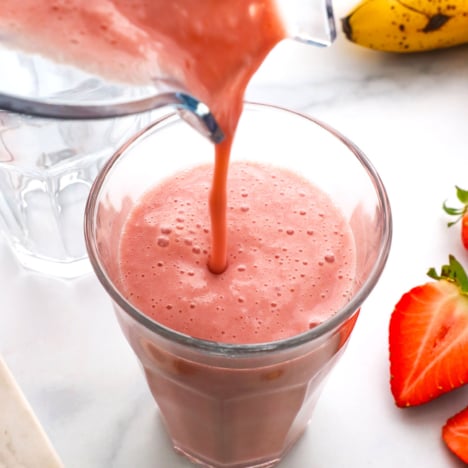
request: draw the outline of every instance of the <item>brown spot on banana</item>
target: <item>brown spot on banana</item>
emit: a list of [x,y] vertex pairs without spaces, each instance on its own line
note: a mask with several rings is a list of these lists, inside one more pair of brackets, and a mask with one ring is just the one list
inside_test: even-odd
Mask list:
[[461,44],[468,43],[468,0],[362,0],[348,15],[341,19],[342,29],[348,40],[363,46],[378,50],[403,53],[423,51],[449,47]]
[[442,14],[436,14],[434,15],[429,17],[427,25],[421,31],[427,33],[435,31],[441,28],[446,22],[450,20],[451,16],[446,15]]

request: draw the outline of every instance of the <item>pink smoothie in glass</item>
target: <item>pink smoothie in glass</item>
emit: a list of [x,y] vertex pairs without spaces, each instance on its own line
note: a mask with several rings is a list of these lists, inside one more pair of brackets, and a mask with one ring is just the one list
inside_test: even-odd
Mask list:
[[128,300],[150,317],[168,327],[197,338],[228,343],[256,343],[278,340],[305,332],[332,315],[348,301],[352,294],[355,263],[353,239],[347,223],[327,195],[302,178],[288,171],[258,164],[237,162],[230,165],[228,184],[228,267],[221,275],[215,275],[207,268],[210,252],[210,223],[207,203],[213,170],[211,166],[200,166],[175,175],[145,195],[133,209],[126,223],[120,246],[121,283]]
[[[193,337],[225,343],[244,344],[271,342],[303,333],[331,316],[348,302],[353,293],[356,262],[353,236],[347,222],[328,196],[305,179],[287,170],[256,163],[238,161],[230,163],[228,185],[228,266],[222,274],[214,274],[207,268],[210,252],[210,224],[207,195],[211,184],[213,166],[198,166],[174,175],[148,192],[133,206],[123,228],[118,251],[119,278],[114,279],[130,303],[162,325]],[[337,332],[298,354],[269,359],[221,360],[218,365],[213,358],[177,357],[163,345],[159,346],[123,325],[126,334],[141,360],[149,386],[158,405],[174,445],[186,455],[211,466],[250,466],[262,460],[277,460],[304,431],[324,378],[340,354],[357,317],[353,315]]]

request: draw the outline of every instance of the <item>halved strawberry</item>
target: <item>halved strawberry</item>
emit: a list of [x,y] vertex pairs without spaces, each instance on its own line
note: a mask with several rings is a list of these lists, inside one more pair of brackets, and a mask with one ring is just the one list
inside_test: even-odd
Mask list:
[[446,424],[442,427],[442,437],[449,449],[463,461],[468,464],[468,407],[447,420]]
[[452,216],[456,216],[455,220],[448,223],[448,227],[450,227],[456,223],[461,220],[461,229],[460,233],[462,242],[465,248],[468,249],[468,191],[456,186],[456,194],[458,199],[462,205],[461,207],[451,207],[447,206],[446,202],[443,203],[443,208],[446,213]]
[[462,266],[454,257],[450,256],[448,265],[443,266],[439,276],[433,268],[428,271],[428,276],[436,280],[414,288],[402,296],[391,316],[389,331],[391,390],[397,405],[403,407],[418,405],[429,401],[468,382],[468,278]]

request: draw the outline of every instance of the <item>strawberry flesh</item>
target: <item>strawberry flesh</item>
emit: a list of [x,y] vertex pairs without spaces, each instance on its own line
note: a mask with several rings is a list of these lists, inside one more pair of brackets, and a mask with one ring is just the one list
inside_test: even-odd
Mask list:
[[461,232],[461,239],[464,247],[468,250],[468,212],[463,215],[462,221]]
[[468,407],[463,410],[452,417],[448,420],[442,429],[442,437],[448,448],[464,462],[468,464]]
[[395,307],[390,321],[389,338],[391,389],[397,406],[404,407],[423,404],[468,382],[468,296],[465,291],[468,287],[468,280],[462,266],[451,256],[450,264],[443,266],[441,276],[436,275],[434,270],[430,270],[429,275],[438,280],[414,288],[402,296]]

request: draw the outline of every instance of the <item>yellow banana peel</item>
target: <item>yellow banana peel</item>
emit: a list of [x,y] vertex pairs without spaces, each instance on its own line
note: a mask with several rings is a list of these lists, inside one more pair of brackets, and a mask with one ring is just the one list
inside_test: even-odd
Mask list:
[[342,19],[342,29],[348,39],[357,44],[370,48],[383,51],[405,53],[425,51],[450,47],[462,44],[468,43],[468,0],[362,0],[349,14]]

